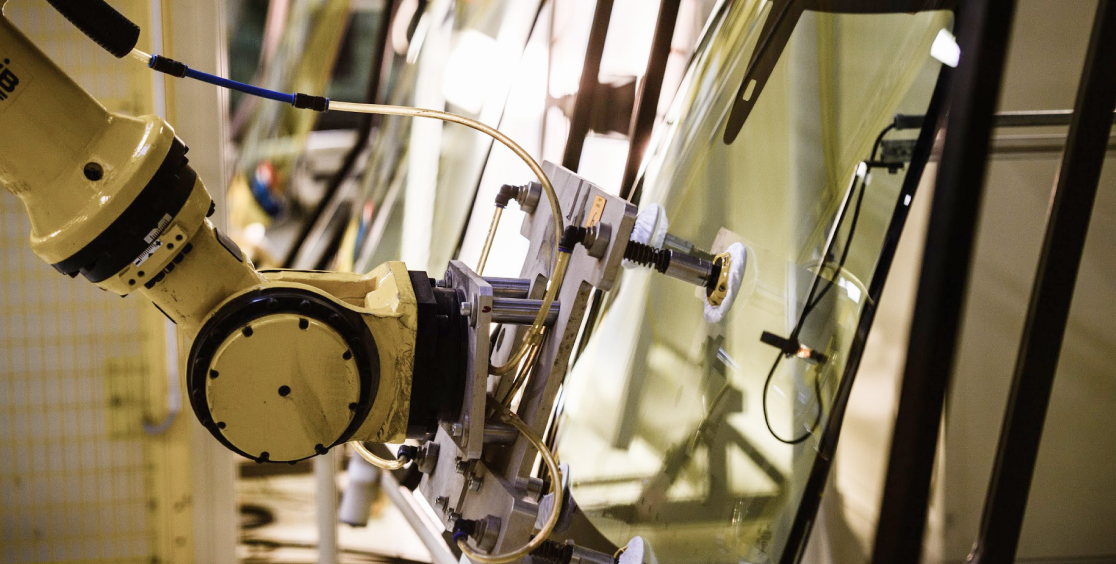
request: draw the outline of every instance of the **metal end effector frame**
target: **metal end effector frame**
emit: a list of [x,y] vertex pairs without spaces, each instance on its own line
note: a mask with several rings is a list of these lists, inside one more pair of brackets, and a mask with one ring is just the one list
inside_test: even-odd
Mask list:
[[[499,555],[526,544],[537,524],[545,521],[553,500],[544,502],[544,480],[563,480],[560,476],[533,477],[532,471],[538,452],[530,439],[491,415],[489,404],[502,397],[510,404],[520,385],[516,414],[535,436],[544,437],[593,289],[609,290],[616,281],[636,216],[636,207],[551,162],[542,166],[553,183],[569,233],[588,228],[608,235],[595,245],[582,240],[572,247],[557,301],[557,313],[548,318],[546,336],[536,354],[528,377],[490,376],[490,367],[502,365],[520,345],[528,330],[523,322],[535,315],[519,316],[519,324],[509,322],[509,314],[531,303],[537,312],[537,300],[553,277],[555,240],[562,235],[554,232],[549,201],[526,194],[519,200],[531,202],[520,232],[531,244],[518,280],[484,279],[458,260],[450,263],[443,283],[465,296],[463,310],[468,312],[469,357],[465,391],[459,417],[441,424],[435,437],[421,448],[423,478],[418,489],[439,513],[444,526],[451,529],[466,524],[479,550]],[[559,486],[559,495],[569,495]]]

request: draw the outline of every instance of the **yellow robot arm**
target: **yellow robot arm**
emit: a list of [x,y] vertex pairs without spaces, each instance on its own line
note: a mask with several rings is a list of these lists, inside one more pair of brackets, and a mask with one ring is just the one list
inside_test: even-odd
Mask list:
[[[408,272],[401,262],[386,263],[367,275],[292,271],[258,272],[240,250],[207,219],[215,204],[187,160],[187,147],[159,116],[133,117],[111,113],[75,83],[6,18],[0,19],[0,185],[21,199],[31,222],[30,243],[36,254],[64,275],[81,275],[103,289],[123,296],[138,290],[178,326],[191,344],[185,370],[191,404],[200,421],[227,447],[257,461],[290,462],[313,456],[347,440],[392,441],[429,432],[439,416],[460,403],[460,384],[444,380],[462,377],[460,354],[446,352],[465,329],[454,298],[433,285],[425,273]],[[51,1],[80,9],[105,3]],[[115,45],[109,50],[122,57],[135,45]]]

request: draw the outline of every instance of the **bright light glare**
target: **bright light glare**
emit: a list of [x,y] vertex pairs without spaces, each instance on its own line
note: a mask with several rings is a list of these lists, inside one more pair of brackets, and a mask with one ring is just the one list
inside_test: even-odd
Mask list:
[[841,279],[838,283],[840,287],[844,288],[850,300],[851,300],[855,303],[859,303],[862,293],[859,287],[854,283],[845,279]]
[[578,174],[602,188],[607,192],[615,195],[619,193],[628,152],[628,140],[609,136],[590,135],[585,138],[584,147],[579,165]]
[[955,68],[958,64],[961,52],[959,47],[954,37],[948,30],[940,30],[931,47],[930,53],[932,57],[944,64]]
[[452,50],[446,65],[443,89],[443,94],[448,102],[463,109],[468,113],[479,114],[490,91],[499,81],[506,57],[502,57],[496,40],[476,30],[468,29],[459,34],[456,44]]
[[246,242],[257,246],[261,245],[265,237],[266,229],[263,223],[255,222],[246,226],[243,230],[243,237]]

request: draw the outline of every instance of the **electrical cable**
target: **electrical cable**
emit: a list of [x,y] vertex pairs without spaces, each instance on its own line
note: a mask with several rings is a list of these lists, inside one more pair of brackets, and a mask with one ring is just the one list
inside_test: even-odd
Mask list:
[[[851,189],[855,192],[859,188],[853,214],[840,257],[832,278],[827,279],[820,293],[816,293],[823,271],[821,267],[815,273],[805,305],[789,338],[792,342],[797,340],[807,318],[835,284],[835,280],[843,269],[846,262],[858,222],[871,168],[870,164],[875,162],[879,148],[885,135],[897,127],[894,120],[879,133],[874,143],[869,161],[860,163],[866,168],[865,173],[854,181]],[[772,427],[767,406],[767,395],[774,375],[783,357],[790,356],[780,351],[776,357],[771,369],[765,380],[761,397],[765,425],[773,437],[781,443],[792,445],[802,443],[815,432],[820,422],[824,409],[820,384],[820,374],[814,378],[814,388],[817,405],[814,421],[807,432],[792,439],[786,439],[778,435]],[[845,215],[841,215],[835,228],[835,232],[840,229]],[[823,250],[823,258],[831,252],[832,241],[829,248]]]
[[[849,231],[837,271],[838,272],[844,266],[858,221],[862,203],[872,165],[866,163],[868,170],[862,182],[861,189],[850,225]],[[870,158],[868,163],[875,163],[879,148],[885,135],[896,128],[896,123],[892,122],[881,131],[877,137],[874,143]],[[811,310],[817,305],[834,284],[834,278],[827,279],[825,286],[815,299],[813,304],[807,304]],[[809,313],[804,312],[803,317]],[[800,319],[800,326],[803,321]]]
[[153,69],[173,76],[190,78],[272,100],[287,102],[300,109],[429,118],[459,124],[481,132],[500,142],[521,158],[537,177],[549,202],[555,229],[555,262],[550,282],[543,297],[542,306],[519,347],[504,365],[491,367],[490,372],[496,375],[503,375],[514,371],[532,346],[541,341],[545,320],[561,286],[571,250],[562,251],[558,234],[564,233],[564,224],[557,195],[549,178],[535,159],[524,149],[504,133],[484,123],[448,112],[403,106],[330,101],[328,98],[300,93],[287,94],[257,87],[191,69],[183,63],[157,55],[151,55],[134,48],[129,55]]

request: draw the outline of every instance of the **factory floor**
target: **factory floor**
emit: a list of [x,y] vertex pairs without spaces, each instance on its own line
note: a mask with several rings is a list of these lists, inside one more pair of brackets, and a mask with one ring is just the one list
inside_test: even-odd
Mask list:
[[[310,564],[318,562],[317,541],[318,537],[313,473],[300,472],[293,474],[245,476],[243,472],[238,484],[238,503],[241,510],[241,530],[238,557],[242,563],[295,564]],[[372,514],[366,527],[354,527],[343,524],[338,525],[339,564],[379,562],[402,564],[431,561],[430,555],[398,510],[381,492],[372,506]],[[344,472],[338,472],[338,489],[343,492],[347,481]]]

